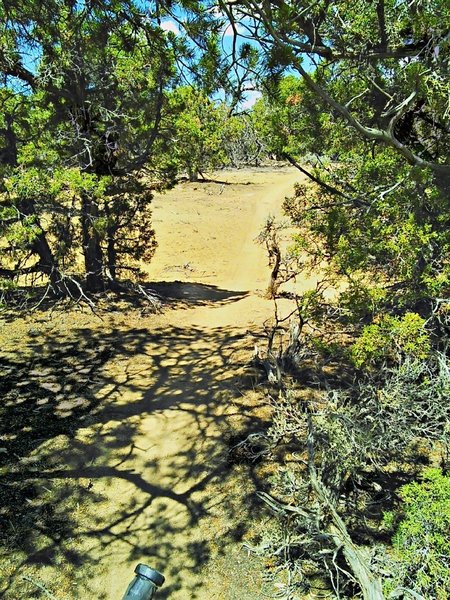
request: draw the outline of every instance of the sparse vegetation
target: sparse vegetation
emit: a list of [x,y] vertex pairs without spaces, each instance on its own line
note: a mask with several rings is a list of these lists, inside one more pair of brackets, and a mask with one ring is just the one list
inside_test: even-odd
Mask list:
[[[185,459],[223,452],[223,431],[235,442],[226,458],[229,470],[249,467],[246,500],[249,515],[255,497],[277,517],[244,544],[267,560],[267,577],[277,596],[286,600],[320,596],[336,598],[447,600],[450,594],[449,495],[449,10],[445,1],[303,2],[151,2],[147,7],[134,0],[0,2],[0,298],[5,326],[27,328],[18,347],[3,356],[1,387],[0,491],[4,500],[0,515],[7,580],[0,591],[10,597],[52,595],[28,564],[58,566],[61,599],[76,593],[70,588],[83,561],[75,539],[85,510],[95,524],[93,506],[103,496],[92,491],[91,474],[133,484],[150,497],[132,499],[111,526],[96,530],[103,552],[118,541],[115,526],[142,533],[144,515],[157,521],[161,497],[182,507],[191,525],[214,508],[196,497],[224,469],[216,465],[201,484],[183,467],[185,480],[174,477],[179,457],[157,470],[135,456],[142,433],[137,422],[156,405],[162,415],[177,397],[176,414],[193,415],[202,449],[190,439]],[[267,251],[271,278],[260,295],[275,306],[272,318],[261,324],[266,341],[256,338],[252,368],[258,370],[267,405],[251,411],[249,429],[240,422],[238,437],[224,430],[216,404],[210,416],[210,392],[219,407],[223,388],[236,382],[221,377],[202,340],[210,336],[220,367],[224,369],[229,357],[221,333],[236,351],[244,334],[210,329],[189,331],[195,344],[181,327],[173,331],[168,345],[162,332],[155,337],[166,355],[152,348],[147,356],[149,331],[125,326],[114,334],[104,326],[111,347],[66,335],[63,349],[49,328],[29,327],[27,310],[41,310],[52,320],[55,301],[84,303],[116,326],[117,319],[148,318],[136,292],[154,308],[162,306],[157,292],[142,285],[158,245],[151,215],[154,196],[185,180],[188,191],[209,200],[193,208],[186,222],[177,223],[177,236],[199,232],[191,225],[195,216],[214,205],[230,212],[220,243],[234,238],[243,205],[220,205],[230,182],[206,171],[276,161],[296,168],[300,180],[285,199],[283,224],[270,215],[257,240]],[[141,355],[139,374],[131,372],[132,359],[121,372],[135,405],[125,431],[113,409],[105,409],[110,393],[120,409],[121,377],[107,377],[111,357]],[[171,301],[232,303],[245,297],[247,283],[223,290],[195,279]],[[63,462],[71,460],[71,449],[87,460],[87,444],[79,441],[80,430],[94,424],[104,470],[79,464],[70,479]],[[132,457],[149,473],[169,477],[175,491],[119,466]],[[190,255],[176,260],[183,277],[210,277],[191,264]],[[204,565],[212,548],[195,539],[191,548],[195,564]],[[214,255],[215,236],[203,232],[201,242]],[[244,276],[252,253],[243,253],[239,267]],[[315,288],[304,290],[303,277],[314,275]],[[169,526],[160,528],[167,536],[179,540]],[[179,362],[189,375],[171,371]],[[113,449],[130,447],[128,456]]]

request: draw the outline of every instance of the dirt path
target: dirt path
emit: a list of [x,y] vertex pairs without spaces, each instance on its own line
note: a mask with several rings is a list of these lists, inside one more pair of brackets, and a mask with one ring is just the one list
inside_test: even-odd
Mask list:
[[[251,172],[228,175],[239,185],[209,184],[186,184],[155,201],[155,226],[161,249],[148,269],[152,280],[180,280],[168,292],[201,304],[167,313],[165,322],[144,345],[145,355],[139,357],[139,366],[131,363],[121,408],[114,404],[119,414],[101,431],[104,440],[108,427],[136,419],[132,446],[125,449],[120,469],[132,469],[140,484],[127,478],[112,479],[107,502],[122,519],[112,531],[114,553],[101,563],[106,567],[101,586],[109,599],[121,598],[118,592],[136,560],[148,561],[166,574],[167,582],[158,597],[174,600],[192,598],[243,599],[260,597],[261,582],[252,573],[251,562],[241,548],[251,517],[255,482],[248,480],[248,469],[228,466],[226,438],[230,431],[247,426],[246,420],[259,418],[249,395],[240,393],[239,369],[248,360],[249,338],[247,330],[271,315],[271,305],[259,295],[269,282],[265,250],[254,242],[268,214],[280,214],[281,203],[298,179],[297,172],[287,169],[279,173]],[[138,411],[134,401],[130,416],[129,403],[134,397],[141,407]],[[130,561],[130,542],[135,550]],[[168,211],[174,219],[166,219]]]
[[154,222],[160,248],[147,270],[157,292],[170,298],[176,305],[155,316],[112,314],[97,332],[80,318],[74,326],[64,314],[59,324],[54,324],[54,345],[60,332],[69,330],[77,342],[107,354],[99,378],[90,380],[97,403],[82,427],[62,438],[61,450],[55,451],[54,443],[39,448],[41,460],[62,462],[66,468],[52,476],[79,481],[83,495],[90,494],[89,509],[84,501],[75,516],[74,543],[81,545],[77,560],[66,551],[63,559],[75,564],[73,588],[60,598],[120,600],[137,561],[147,563],[165,573],[166,583],[156,597],[170,599],[253,600],[263,597],[260,565],[242,550],[242,543],[254,537],[255,489],[261,484],[249,465],[229,464],[229,436],[260,425],[264,417],[247,368],[254,340],[252,334],[272,312],[272,304],[262,297],[268,281],[267,259],[263,248],[253,242],[269,214],[280,214],[281,203],[300,176],[289,168],[276,171],[224,172],[218,176],[226,183],[183,184],[154,201]]

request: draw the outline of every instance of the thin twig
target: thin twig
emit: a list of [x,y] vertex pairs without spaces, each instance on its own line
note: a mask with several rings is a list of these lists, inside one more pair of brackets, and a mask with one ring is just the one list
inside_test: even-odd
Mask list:
[[55,596],[50,592],[40,583],[36,581],[32,578],[28,576],[23,575],[21,578],[22,579],[29,582],[33,584],[41,590],[47,597],[52,599],[54,600],[58,600],[56,596]]

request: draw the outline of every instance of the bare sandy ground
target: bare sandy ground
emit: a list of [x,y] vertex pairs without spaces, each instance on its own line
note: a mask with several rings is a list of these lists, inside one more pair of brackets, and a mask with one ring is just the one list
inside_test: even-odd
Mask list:
[[[139,425],[133,440],[134,448],[120,468],[130,468],[157,489],[145,489],[126,479],[113,478],[110,487],[104,490],[108,499],[103,507],[112,509],[106,520],[135,511],[135,516],[122,521],[114,530],[114,551],[102,564],[105,570],[93,592],[105,592],[108,599],[119,599],[123,584],[137,560],[149,563],[165,573],[167,581],[157,597],[184,600],[189,598],[238,600],[264,598],[260,564],[256,564],[242,548],[243,541],[253,535],[248,530],[255,507],[255,481],[251,481],[248,469],[228,466],[226,437],[252,420],[255,427],[261,417],[248,392],[241,389],[239,377],[245,370],[253,340],[250,332],[272,315],[272,304],[263,297],[270,277],[265,249],[254,241],[270,214],[281,216],[281,204],[299,178],[298,172],[284,168],[276,171],[217,172],[214,178],[225,183],[186,183],[154,200],[154,221],[159,248],[148,270],[150,282],[164,282],[154,289],[188,300],[188,306],[167,312],[153,336],[145,344],[145,361],[127,361],[130,371],[121,398],[115,401],[115,409],[128,416],[130,399]],[[130,560],[130,544],[145,551]],[[135,401],[141,402],[142,412],[137,416]]]
[[[214,173],[210,182],[184,183],[154,199],[154,221],[159,247],[151,264],[144,266],[155,291],[167,299],[168,307],[159,315],[113,312],[93,331],[93,315],[60,315],[52,325],[52,335],[83,336],[111,351],[99,378],[91,383],[98,405],[87,420],[63,442],[57,457],[67,467],[53,477],[76,479],[92,496],[88,509],[83,503],[73,535],[83,557],[74,570],[72,590],[52,590],[58,598],[120,600],[137,562],[148,563],[165,574],[166,582],[157,595],[158,599],[182,600],[195,599],[249,600],[269,597],[273,590],[265,587],[261,564],[244,550],[258,533],[255,491],[262,484],[252,466],[229,463],[230,435],[261,426],[267,415],[248,369],[255,336],[272,313],[272,303],[263,297],[270,277],[265,250],[254,242],[269,214],[281,216],[281,204],[301,175],[287,166],[275,170],[246,170]],[[23,342],[23,329],[10,329],[8,340],[11,349]],[[41,456],[56,454],[51,441],[38,449]],[[46,581],[52,568],[39,571]]]

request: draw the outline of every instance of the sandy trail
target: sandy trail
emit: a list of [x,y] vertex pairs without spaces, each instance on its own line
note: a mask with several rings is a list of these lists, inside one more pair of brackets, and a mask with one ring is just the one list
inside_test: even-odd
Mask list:
[[107,485],[103,479],[99,509],[103,535],[96,537],[90,553],[102,555],[99,567],[101,574],[92,588],[92,597],[119,598],[136,561],[146,562],[165,573],[167,581],[157,597],[184,600],[191,598],[243,599],[260,597],[261,583],[256,569],[241,548],[254,506],[255,482],[249,479],[249,469],[228,466],[226,438],[230,431],[247,426],[251,419],[256,427],[259,417],[249,397],[240,390],[239,371],[248,360],[251,343],[247,330],[271,315],[272,304],[261,297],[268,281],[267,259],[264,249],[254,241],[269,214],[280,215],[282,202],[299,178],[297,171],[284,169],[274,173],[245,172],[221,177],[239,185],[211,184],[186,184],[155,200],[155,226],[161,249],[148,269],[152,281],[178,281],[168,291],[188,300],[188,307],[167,311],[148,339],[142,338],[140,352],[136,353],[136,340],[131,341],[133,356],[107,365],[115,374],[124,368],[123,381],[110,398],[110,408],[103,425],[85,432],[100,456],[82,473],[89,479],[91,470],[106,468],[105,475],[111,475]]
[[[120,600],[137,562],[147,563],[166,574],[166,583],[157,594],[158,599],[182,600],[195,599],[249,600],[263,597],[259,564],[242,550],[242,543],[254,536],[255,490],[260,483],[249,465],[229,464],[229,434],[260,426],[265,414],[256,401],[247,368],[254,340],[252,334],[272,312],[272,303],[263,298],[269,275],[264,248],[253,242],[269,214],[280,215],[282,202],[300,176],[295,170],[285,168],[275,171],[224,172],[217,176],[226,183],[183,184],[154,200],[154,223],[160,247],[147,271],[156,291],[178,303],[156,316],[111,314],[98,343],[108,347],[110,354],[94,390],[99,403],[84,427],[75,431],[69,450],[57,456],[67,467],[60,476],[82,481],[91,494],[90,511],[77,517],[81,525],[77,532],[86,564],[93,565],[91,579],[86,578],[87,569],[81,565],[74,585],[73,598]],[[76,336],[92,336],[91,330],[78,328]]]

